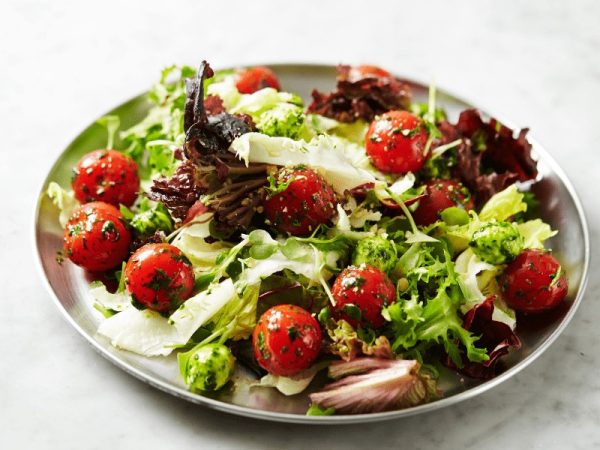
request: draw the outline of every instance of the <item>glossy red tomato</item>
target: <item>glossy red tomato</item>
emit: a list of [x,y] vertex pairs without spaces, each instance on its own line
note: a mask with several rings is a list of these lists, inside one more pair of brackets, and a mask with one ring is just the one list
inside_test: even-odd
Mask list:
[[421,119],[407,111],[389,111],[376,119],[371,123],[366,135],[366,151],[374,166],[383,172],[400,173],[415,172],[422,168],[427,158],[424,152],[428,136]]
[[419,206],[412,215],[416,223],[423,226],[433,223],[440,219],[439,214],[447,208],[456,206],[464,208],[466,210],[472,210],[474,206],[473,200],[468,190],[460,182],[453,180],[431,180],[426,183],[425,195],[427,195],[419,201]]
[[309,368],[319,354],[322,337],[318,322],[309,312],[295,305],[286,304],[275,306],[267,310],[260,318],[253,332],[253,343],[254,355],[259,365],[272,374],[282,376],[292,376]]
[[512,262],[507,266],[499,279],[500,285],[506,301],[510,307],[518,311],[533,313],[547,310],[555,307],[563,301],[568,291],[568,281],[558,262],[549,251],[536,249],[529,249],[524,251]]
[[129,259],[125,268],[125,280],[127,288],[135,300],[150,309],[160,312],[166,312],[174,310],[190,296],[194,287],[194,275],[192,265],[178,248],[165,243],[147,244],[138,249]]
[[358,267],[354,266],[347,267],[337,276],[332,289],[332,293],[335,300],[334,315],[339,319],[343,319],[355,327],[359,325],[379,329],[385,324],[385,320],[381,314],[382,308],[394,302],[396,298],[396,290],[394,285],[384,272],[372,266],[362,264]]
[[113,268],[126,259],[129,253],[129,247],[131,240],[131,235],[124,223],[123,217],[119,210],[113,206],[102,202],[92,202],[81,206],[74,211],[64,230],[64,245],[65,253],[72,262],[92,272],[99,272]]
[[307,235],[314,231],[318,225],[328,223],[336,213],[337,198],[332,188],[321,175],[314,170],[302,167],[295,168],[283,168],[274,175],[275,186],[264,203],[265,214],[270,223],[280,231],[299,236]]
[[368,77],[379,78],[392,78],[392,75],[387,71],[377,66],[371,65],[359,65],[351,68],[348,77],[349,81],[357,81]]
[[280,91],[280,85],[278,80],[273,71],[266,67],[253,67],[238,73],[236,81],[236,87],[239,92],[245,94],[250,94],[264,88],[270,87]]
[[136,200],[140,185],[137,166],[133,159],[115,150],[95,150],[81,158],[74,169],[74,175],[72,181],[72,186],[76,197],[80,202],[103,201],[117,206],[121,204],[129,206]]

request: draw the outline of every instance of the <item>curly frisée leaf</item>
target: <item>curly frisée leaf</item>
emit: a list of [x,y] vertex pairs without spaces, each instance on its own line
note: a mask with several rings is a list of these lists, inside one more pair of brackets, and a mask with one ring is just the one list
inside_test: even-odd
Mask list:
[[311,403],[323,409],[333,408],[336,414],[354,414],[378,412],[414,406],[428,401],[438,395],[434,379],[420,371],[420,364],[414,360],[398,360],[371,358],[359,358],[349,362],[340,361],[332,363],[329,370],[330,375],[349,375],[325,386],[321,391],[310,394]]

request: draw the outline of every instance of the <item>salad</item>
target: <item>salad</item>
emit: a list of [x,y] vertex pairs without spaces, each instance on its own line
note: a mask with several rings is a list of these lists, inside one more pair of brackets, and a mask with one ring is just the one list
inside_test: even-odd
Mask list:
[[[200,394],[235,388],[235,365],[242,364],[256,375],[252,389],[276,389],[288,396],[310,389],[307,415],[368,413],[410,407],[444,396],[437,383],[441,371],[454,371],[466,377],[488,380],[503,370],[502,357],[521,346],[515,324],[558,306],[567,296],[568,282],[560,264],[543,243],[557,233],[536,214],[539,204],[530,188],[539,176],[524,129],[517,134],[496,120],[485,120],[476,109],[464,110],[454,124],[436,102],[436,88],[430,87],[428,103],[413,102],[409,84],[376,66],[338,66],[336,89],[328,93],[313,91],[310,105],[283,88],[274,72],[265,67],[215,72],[204,61],[199,68],[168,67],[148,95],[151,106],[145,119],[123,131],[116,115],[100,119],[108,134],[106,148],[92,150],[75,165],[71,186],[49,185],[47,193],[60,211],[59,219],[64,231],[64,256],[96,277],[90,286],[90,299],[103,318],[97,331],[115,347],[154,359],[176,353],[182,379],[191,390]],[[320,371],[329,382],[310,384]]]

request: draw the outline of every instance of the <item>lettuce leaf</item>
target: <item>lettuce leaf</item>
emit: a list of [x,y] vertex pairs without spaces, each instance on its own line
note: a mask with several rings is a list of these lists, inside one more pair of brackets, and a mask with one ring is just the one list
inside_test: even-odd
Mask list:
[[540,219],[536,219],[517,224],[517,227],[524,240],[524,248],[540,249],[544,248],[544,241],[556,235],[557,231],[551,229],[550,225],[546,224]]
[[246,162],[273,164],[283,166],[307,165],[320,172],[338,193],[342,193],[347,190],[363,184],[376,182],[377,171],[371,169],[369,161],[363,148],[348,141],[332,136],[319,135],[309,142],[297,141],[283,137],[272,137],[259,133],[247,133],[237,138],[228,149]]
[[60,211],[59,220],[60,225],[64,228],[69,220],[75,209],[79,206],[79,202],[76,200],[72,191],[67,191],[61,187],[57,182],[50,182],[47,189],[46,193],[53,203]]
[[521,212],[525,212],[527,209],[527,204],[523,201],[524,197],[523,193],[519,192],[515,184],[514,184],[494,195],[483,205],[478,217],[482,221],[489,221],[493,220],[500,221],[506,221],[511,217]]

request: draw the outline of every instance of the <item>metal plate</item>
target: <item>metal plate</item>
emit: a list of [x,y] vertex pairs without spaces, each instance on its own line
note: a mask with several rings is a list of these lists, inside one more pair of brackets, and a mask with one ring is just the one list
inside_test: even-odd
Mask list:
[[[527,328],[519,325],[518,333],[523,342],[523,347],[505,359],[504,371],[494,379],[485,382],[465,379],[449,371],[441,375],[440,386],[444,391],[444,397],[434,402],[407,409],[382,413],[345,416],[309,417],[304,415],[308,405],[307,393],[286,397],[269,388],[251,388],[252,375],[239,366],[236,373],[234,387],[211,398],[188,392],[178,373],[175,357],[163,358],[146,358],[112,348],[106,339],[95,334],[102,317],[92,306],[88,292],[89,279],[85,272],[67,261],[60,267],[56,261],[56,253],[62,246],[62,230],[58,222],[58,211],[44,194],[49,181],[55,181],[64,186],[69,185],[72,168],[83,154],[105,145],[106,134],[99,125],[93,124],[84,130],[63,152],[50,170],[42,186],[36,208],[34,237],[42,275],[53,299],[70,324],[102,355],[122,369],[143,381],[180,398],[226,412],[257,418],[285,422],[332,424],[377,421],[408,416],[441,408],[480,394],[513,376],[533,361],[554,341],[571,319],[583,296],[589,262],[589,239],[587,226],[580,202],[566,176],[539,143],[530,137],[542,180],[534,185],[533,190],[541,200],[543,219],[561,232],[548,243],[568,273],[570,286],[567,300],[562,307],[539,320],[529,320]],[[271,65],[286,90],[298,93],[308,101],[311,89],[331,90],[335,82],[335,66],[315,65]],[[144,96],[139,96],[109,112],[120,117],[123,129],[144,118],[149,106]],[[438,104],[446,109],[452,122],[461,110],[473,106],[443,91],[438,90]],[[412,81],[415,100],[425,101],[427,93],[427,86]],[[325,380],[314,380],[312,390],[316,389]],[[513,125],[499,117],[508,127]]]

